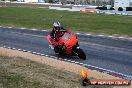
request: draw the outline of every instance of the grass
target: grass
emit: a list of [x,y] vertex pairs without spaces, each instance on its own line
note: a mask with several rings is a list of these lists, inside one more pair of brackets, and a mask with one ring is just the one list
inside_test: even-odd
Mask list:
[[1,67],[0,74],[0,85],[5,88],[54,88],[52,87],[59,88],[67,88],[82,87],[79,84],[79,82],[76,77],[75,79],[73,78],[77,76],[76,74],[70,73],[58,70],[50,66],[44,64],[40,64],[29,60],[18,57],[10,57],[0,56],[0,69]]
[[86,32],[90,32],[100,34],[100,33],[111,34],[115,34],[132,36],[132,25],[131,27],[132,21],[132,17],[130,16],[109,15],[105,15],[89,14],[76,12],[60,11],[44,9],[37,9],[21,8],[1,7],[0,10],[0,25],[8,26],[21,27],[31,28],[46,29],[50,29],[52,28],[52,24],[55,20],[56,21],[60,19],[59,18],[62,14],[63,18],[59,20],[63,24],[64,27],[69,28],[75,31]]
[[[63,70],[59,70],[53,67],[49,66],[45,64],[41,64],[30,60],[19,57],[9,57],[0,55],[0,88],[83,88],[80,84],[80,79],[79,75],[75,74],[76,73],[67,72]],[[110,88],[112,87],[104,86],[89,86],[86,88]]]

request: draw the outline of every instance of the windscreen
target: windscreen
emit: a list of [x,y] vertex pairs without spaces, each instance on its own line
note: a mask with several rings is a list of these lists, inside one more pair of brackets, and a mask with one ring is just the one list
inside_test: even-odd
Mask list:
[[62,37],[61,39],[68,41],[71,39],[71,35],[69,33],[65,33]]

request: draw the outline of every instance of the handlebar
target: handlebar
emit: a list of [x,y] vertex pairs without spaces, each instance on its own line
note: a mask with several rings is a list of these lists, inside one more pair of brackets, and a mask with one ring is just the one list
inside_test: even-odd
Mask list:
[[61,32],[67,32],[67,30],[58,30]]

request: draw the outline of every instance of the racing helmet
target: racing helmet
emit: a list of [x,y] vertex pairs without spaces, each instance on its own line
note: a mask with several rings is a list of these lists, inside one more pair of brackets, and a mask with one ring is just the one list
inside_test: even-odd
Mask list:
[[60,22],[54,22],[53,25],[55,29],[56,30],[60,30],[61,29],[61,25]]

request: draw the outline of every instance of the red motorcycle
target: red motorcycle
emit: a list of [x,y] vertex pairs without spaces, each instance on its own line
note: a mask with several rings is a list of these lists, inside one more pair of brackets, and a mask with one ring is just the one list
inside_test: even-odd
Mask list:
[[60,31],[61,33],[60,32],[61,36],[60,34],[58,41],[56,42],[52,40],[50,35],[47,36],[47,38],[48,42],[52,45],[50,45],[51,49],[54,49],[55,46],[58,46],[58,52],[61,56],[62,55],[77,56],[81,59],[85,60],[86,58],[86,56],[84,52],[79,46],[78,42],[78,38],[71,32],[67,30],[68,31]]

